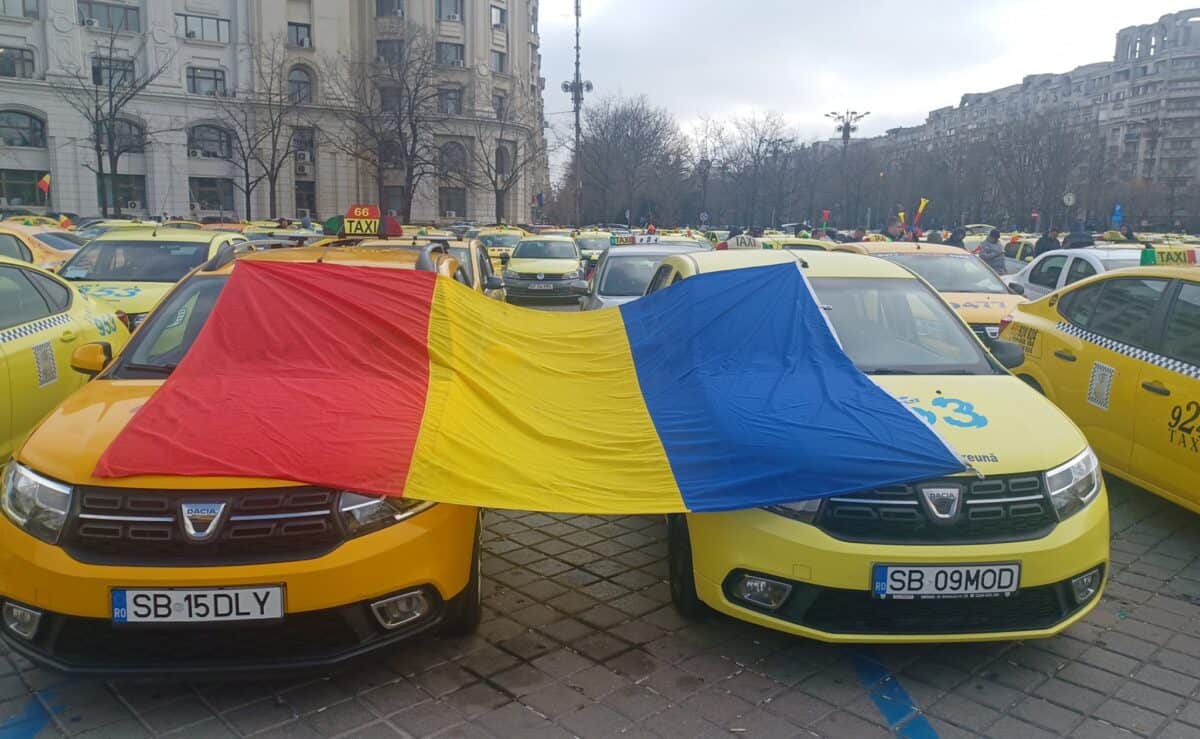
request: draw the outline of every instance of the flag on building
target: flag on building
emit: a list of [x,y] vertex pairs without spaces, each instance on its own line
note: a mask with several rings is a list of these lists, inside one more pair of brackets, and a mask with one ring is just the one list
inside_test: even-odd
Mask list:
[[49,173],[46,173],[37,183],[37,188],[44,194],[48,194],[51,186],[51,177]]

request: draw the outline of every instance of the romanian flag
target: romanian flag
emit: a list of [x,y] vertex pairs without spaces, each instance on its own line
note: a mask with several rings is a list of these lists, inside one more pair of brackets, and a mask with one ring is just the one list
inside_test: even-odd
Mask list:
[[36,187],[44,194],[48,194],[51,186],[51,177],[49,173],[47,173],[36,182]]
[[841,348],[804,275],[792,264],[704,274],[616,309],[577,313],[540,312],[496,302],[447,278],[416,271],[248,260],[237,264],[209,319],[185,359],[107,449],[95,471],[100,478],[149,474],[264,477],[365,492],[487,507],[585,513],[654,513],[725,510],[791,502],[962,472],[963,462],[922,420],[855,368]]

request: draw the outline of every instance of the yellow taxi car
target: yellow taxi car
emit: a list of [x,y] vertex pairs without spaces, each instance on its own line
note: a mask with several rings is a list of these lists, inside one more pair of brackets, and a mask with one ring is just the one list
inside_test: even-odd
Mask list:
[[394,249],[287,249],[234,256],[228,249],[178,284],[115,360],[92,344],[77,348],[72,366],[96,377],[46,418],[15,453],[2,478],[0,529],[0,635],[9,648],[42,665],[73,673],[136,674],[292,673],[298,669],[333,666],[435,628],[451,634],[469,634],[480,621],[480,514],[478,509],[308,486],[282,479],[157,476],[103,479],[92,476],[99,457],[138,409],[158,390],[195,341],[238,260],[338,263],[373,268],[455,271],[452,256],[428,252]]
[[502,255],[503,273],[508,302],[576,300],[586,289],[586,283],[582,281],[586,271],[586,263],[574,239],[569,236],[547,236],[539,235],[524,238],[518,241],[511,255]]
[[[594,266],[599,259],[601,254],[610,247],[610,239],[613,234],[608,231],[594,230],[576,231],[572,235],[582,255]],[[548,232],[544,232],[538,235],[557,235]]]
[[830,251],[839,245],[837,242],[786,235],[775,236],[764,237],[764,241],[768,244],[767,248],[808,251]]
[[155,304],[188,272],[216,255],[227,244],[237,251],[249,250],[250,242],[241,234],[211,231],[161,228],[152,230],[138,229],[118,229],[101,234],[82,248],[60,268],[59,274],[84,293],[113,305],[126,316],[131,328],[136,328]]
[[82,294],[73,286],[50,272],[19,261],[0,256],[0,396],[6,400],[0,406],[0,462],[8,458],[19,441],[42,417],[83,384],[87,378],[70,371],[70,359],[74,348],[87,342],[104,341],[110,354],[120,351],[128,341],[129,333],[112,308]]
[[84,240],[71,232],[60,229],[41,226],[26,226],[21,224],[4,222],[0,224],[0,255],[21,261],[28,262],[46,269],[56,269],[63,263],[83,244]]
[[482,228],[475,238],[488,252],[489,256],[493,263],[493,270],[499,270],[503,269],[501,258],[506,254],[510,256],[517,243],[523,238],[530,235],[522,229],[514,227],[495,226]]
[[833,245],[835,249],[880,257],[910,269],[930,283],[970,325],[973,331],[985,342],[999,338],[1001,320],[1017,305],[1026,301],[1019,292],[1020,288],[1007,285],[977,257],[957,247],[936,244],[905,242],[866,242]]
[[59,228],[59,219],[48,216],[32,215],[13,215],[2,220],[6,224],[19,224],[29,226],[37,226],[55,228]]
[[1116,270],[1082,280],[1036,301],[1017,307],[1001,335],[1024,346],[1027,358],[1017,374],[1053,401],[1082,428],[1107,471],[1200,514],[1200,267],[1151,265]]
[[805,273],[843,348],[856,366],[927,422],[978,472],[763,509],[669,516],[669,569],[672,600],[684,615],[699,615],[707,606],[742,620],[805,637],[835,642],[936,642],[1021,639],[1052,636],[1082,619],[1098,603],[1108,564],[1108,507],[1102,474],[1084,435],[1060,410],[1005,369],[1023,361],[1018,345],[994,341],[991,355],[941,297],[911,271],[883,260],[833,252],[750,251],[702,252],[666,257],[647,289],[650,293],[701,273],[771,264],[794,264]]
[[76,233],[86,239],[91,240],[102,234],[117,230],[153,230],[159,227],[159,223],[152,221],[145,221],[138,219],[127,219],[115,218],[90,222],[86,226],[77,229]]

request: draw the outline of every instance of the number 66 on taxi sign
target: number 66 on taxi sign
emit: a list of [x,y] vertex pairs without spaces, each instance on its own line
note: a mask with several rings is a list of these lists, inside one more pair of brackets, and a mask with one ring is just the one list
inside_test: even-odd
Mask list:
[[381,212],[377,205],[352,205],[348,209],[344,218],[343,231],[346,235],[373,235],[379,232]]

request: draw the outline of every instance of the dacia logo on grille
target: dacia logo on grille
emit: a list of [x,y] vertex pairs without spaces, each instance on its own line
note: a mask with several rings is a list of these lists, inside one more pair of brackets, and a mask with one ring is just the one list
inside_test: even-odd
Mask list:
[[219,529],[223,519],[226,507],[226,502],[182,502],[180,506],[184,531],[189,540],[198,542],[206,541],[213,537]]
[[921,496],[927,510],[935,523],[948,523],[955,519],[959,511],[962,494],[960,487],[927,487],[921,489]]
[[538,273],[535,277],[539,280],[544,280],[545,276],[544,273]]

